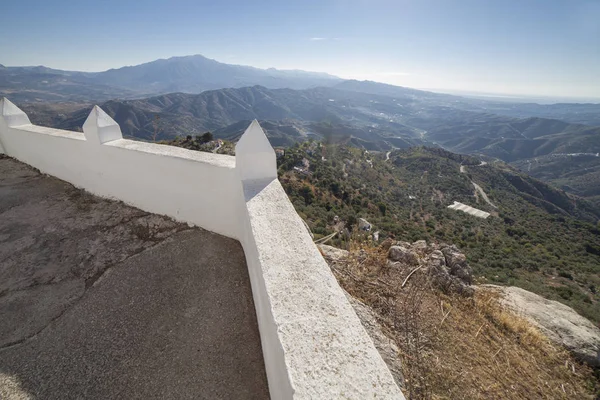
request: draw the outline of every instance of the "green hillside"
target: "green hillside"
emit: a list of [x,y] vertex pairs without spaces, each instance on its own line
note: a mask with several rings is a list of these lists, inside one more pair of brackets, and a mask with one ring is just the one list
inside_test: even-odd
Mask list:
[[[589,203],[530,177],[505,164],[481,165],[480,160],[469,156],[455,154],[439,149],[419,147],[385,153],[371,153],[347,146],[326,145],[312,141],[290,147],[279,161],[280,180],[300,215],[307,221],[317,239],[343,229],[343,225],[351,228],[352,236],[369,236],[357,228],[357,218],[364,218],[374,226],[373,231],[380,231],[379,240],[389,235],[401,240],[438,240],[455,244],[465,251],[479,281],[519,286],[570,305],[583,315],[598,323],[600,319],[600,230],[597,222],[600,216],[600,210]],[[446,207],[456,201],[491,213],[490,218],[482,219]],[[472,181],[480,185],[496,208],[486,203],[480,194],[475,191]],[[348,240],[343,233],[334,238],[334,244],[343,247]],[[463,164],[465,173],[460,173]]]

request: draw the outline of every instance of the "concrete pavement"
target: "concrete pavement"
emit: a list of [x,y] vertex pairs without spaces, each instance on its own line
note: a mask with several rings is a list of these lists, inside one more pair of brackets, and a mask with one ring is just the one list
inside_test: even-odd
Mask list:
[[120,203],[94,197],[56,179],[44,176],[12,159],[0,158],[0,398],[69,399],[81,398],[132,399],[168,398],[173,399],[254,399],[269,398],[258,331],[244,254],[238,242],[200,229],[193,229],[165,218],[143,212]]

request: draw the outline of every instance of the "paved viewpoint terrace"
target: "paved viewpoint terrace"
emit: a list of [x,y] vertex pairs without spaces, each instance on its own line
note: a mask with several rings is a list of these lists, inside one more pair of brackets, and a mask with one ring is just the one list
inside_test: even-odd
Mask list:
[[113,398],[216,399],[263,399],[269,396],[253,300],[244,254],[239,242],[113,201],[96,197],[55,178],[42,175],[31,167],[0,155],[0,222],[0,398],[36,399]]

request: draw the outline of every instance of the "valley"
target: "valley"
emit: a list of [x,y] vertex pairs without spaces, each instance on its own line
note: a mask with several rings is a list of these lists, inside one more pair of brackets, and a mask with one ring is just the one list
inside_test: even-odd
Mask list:
[[[236,141],[251,120],[258,118],[274,146],[286,147],[313,138],[331,143],[347,144],[372,151],[385,151],[422,145],[437,146],[459,153],[476,155],[485,160],[500,160],[575,194],[597,201],[598,191],[595,184],[587,185],[597,174],[600,158],[584,155],[600,153],[600,127],[532,116],[519,118],[487,112],[489,104],[469,99],[370,82],[344,81],[328,87],[317,87],[299,90],[289,89],[272,89],[262,86],[210,90],[197,94],[173,93],[141,99],[100,101],[100,106],[120,124],[124,136],[141,140],[168,140],[172,138],[199,135],[209,131],[218,138]],[[30,114],[34,123],[72,130],[81,129],[92,103],[69,102],[49,103],[26,103],[19,105]],[[594,105],[570,105],[560,115],[583,113]],[[545,114],[539,111],[547,107],[546,114],[557,109],[556,105],[538,106],[531,114]]]

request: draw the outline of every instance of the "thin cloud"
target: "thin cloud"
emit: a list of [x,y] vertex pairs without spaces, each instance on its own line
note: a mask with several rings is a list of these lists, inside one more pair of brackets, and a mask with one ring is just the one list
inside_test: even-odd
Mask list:
[[308,40],[313,41],[321,41],[326,40],[326,38],[320,37],[312,37]]
[[389,77],[396,76],[407,76],[411,75],[411,73],[405,72],[381,72],[383,73],[378,73],[375,75],[384,76],[391,76]]

